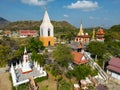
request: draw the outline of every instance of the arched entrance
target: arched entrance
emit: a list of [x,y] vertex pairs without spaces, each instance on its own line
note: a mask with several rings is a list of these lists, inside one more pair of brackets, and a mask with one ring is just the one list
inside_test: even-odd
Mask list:
[[48,46],[52,45],[51,44],[49,40],[48,42]]

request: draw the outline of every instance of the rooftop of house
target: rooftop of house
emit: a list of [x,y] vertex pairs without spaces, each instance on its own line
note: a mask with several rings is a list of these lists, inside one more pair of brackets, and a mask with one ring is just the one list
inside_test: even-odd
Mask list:
[[79,36],[76,36],[76,38],[89,38],[91,36],[87,35],[83,35]]
[[120,58],[112,57],[109,62],[109,66],[108,64],[107,69],[111,70],[115,72],[120,73]]
[[97,33],[95,34],[100,35],[98,34],[103,35],[105,34],[103,29],[100,28],[97,32]]
[[109,62],[109,64],[113,66],[118,67],[120,68],[120,58],[112,57]]
[[36,33],[38,31],[34,30],[20,30],[20,33]]
[[74,57],[74,61],[72,61],[76,64],[83,64],[88,62],[89,61],[84,58],[82,57],[84,57],[82,53],[78,52],[72,52],[72,53]]

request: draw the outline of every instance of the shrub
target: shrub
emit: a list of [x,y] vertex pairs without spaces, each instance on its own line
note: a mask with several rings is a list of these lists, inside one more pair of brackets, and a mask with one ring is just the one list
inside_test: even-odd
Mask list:
[[36,78],[35,81],[37,82],[41,82],[48,79],[48,76],[43,76],[45,77]]

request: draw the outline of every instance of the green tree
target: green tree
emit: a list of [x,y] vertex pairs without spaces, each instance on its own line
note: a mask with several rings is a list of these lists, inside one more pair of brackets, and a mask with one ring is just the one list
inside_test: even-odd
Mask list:
[[66,77],[70,79],[74,76],[73,75],[72,71],[68,71],[66,74]]
[[73,90],[73,88],[71,84],[64,80],[62,80],[59,82],[58,89],[59,90]]
[[106,31],[105,36],[105,42],[115,41],[116,40],[120,40],[120,34],[119,36],[120,33],[112,31],[108,30],[110,31]]
[[16,50],[14,50],[12,51],[13,55],[12,59],[13,58],[17,58],[23,55],[24,49],[24,47],[22,46],[20,47]]
[[103,56],[106,52],[106,47],[105,43],[93,41],[94,42],[90,42],[88,46],[87,44],[87,48],[90,53],[93,53],[91,54],[95,56],[96,55],[100,58],[104,57]]
[[74,59],[73,58],[73,57],[71,53],[71,49],[66,45],[59,44],[54,50],[52,54],[53,58],[55,58],[56,61],[62,66],[68,66],[68,62]]
[[74,31],[70,30],[72,31],[66,33],[65,38],[68,42],[69,42],[74,39],[75,35],[76,37],[75,31]]
[[39,39],[31,38],[29,41],[28,47],[30,51],[38,51],[39,49],[43,49],[43,47],[44,49],[43,44]]
[[52,65],[51,71],[52,75],[56,77],[62,74],[61,70],[60,69],[57,65]]
[[11,50],[9,46],[4,46],[0,45],[0,67],[2,67],[6,65],[7,61],[11,59]]
[[107,52],[112,54],[114,56],[120,57],[120,42],[118,41],[119,42],[115,41],[110,41],[106,43],[107,47]]
[[37,61],[39,63],[41,63],[39,64],[43,66],[45,64],[45,60],[43,55],[39,54],[35,51],[33,51],[31,57],[31,59]]
[[93,76],[97,74],[98,73],[94,70],[88,65],[81,65],[76,67],[75,67],[72,73],[73,73],[73,74],[77,79],[78,80],[85,79],[85,77],[89,76],[87,75],[92,75]]
[[3,36],[3,38],[1,40],[0,44],[4,46],[8,46],[12,48],[12,49],[16,49],[14,48],[18,47],[17,42],[13,39],[9,38],[11,37]]

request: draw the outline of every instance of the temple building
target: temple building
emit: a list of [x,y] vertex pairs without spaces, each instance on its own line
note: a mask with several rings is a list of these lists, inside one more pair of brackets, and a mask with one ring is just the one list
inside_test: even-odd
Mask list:
[[98,29],[97,33],[96,31],[96,40],[102,42],[104,42],[104,34],[105,34],[103,29],[99,28],[101,29]]
[[37,37],[37,31],[35,30],[19,30],[19,37],[23,38],[28,37]]
[[9,30],[5,30],[4,32],[5,36],[10,37],[11,37],[11,31]]
[[79,52],[73,51],[72,54],[74,58],[73,63],[79,65],[87,63],[88,61],[83,54],[83,50],[82,52]]
[[89,43],[89,37],[88,33],[84,33],[82,26],[82,23],[80,26],[80,30],[76,37],[75,38],[75,42],[86,43],[84,44]]
[[50,20],[47,10],[46,9],[42,23],[40,27],[40,39],[43,43],[44,46],[54,46],[54,28]]
[[30,81],[30,77],[33,77],[32,80],[36,78],[38,78],[42,77],[47,76],[46,70],[45,72],[43,69],[43,67],[39,66],[41,65],[36,62],[38,61],[34,61],[34,63],[31,59],[31,55],[29,52],[28,54],[26,49],[25,47],[22,63],[20,60],[18,64],[17,61],[15,65],[12,64],[14,63],[11,63],[10,71],[12,78],[13,86],[15,86],[15,87],[28,82]]

